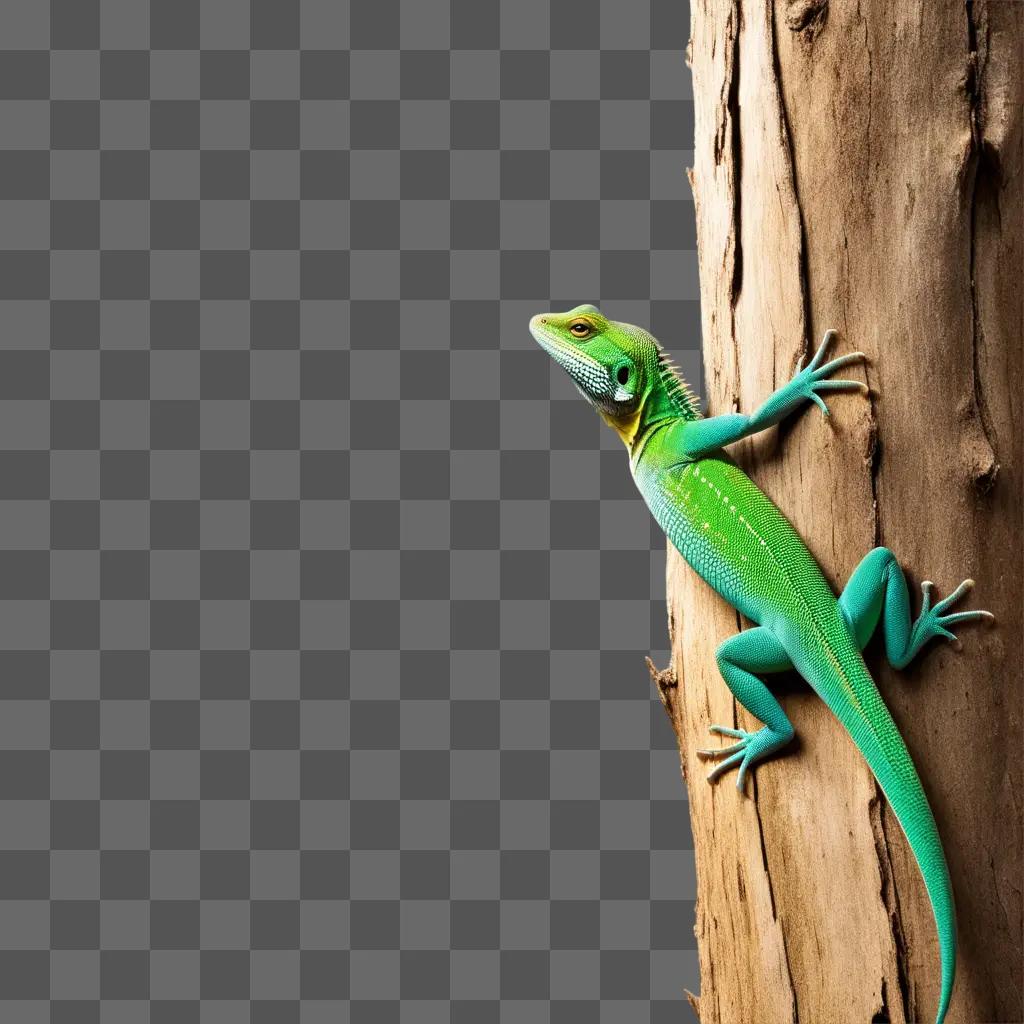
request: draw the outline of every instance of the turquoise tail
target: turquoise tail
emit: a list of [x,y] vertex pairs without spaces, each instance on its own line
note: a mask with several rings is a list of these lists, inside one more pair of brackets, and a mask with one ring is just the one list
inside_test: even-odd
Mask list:
[[941,971],[941,985],[936,1024],[943,1024],[950,1002],[955,975],[957,942],[956,919],[952,886],[947,864],[932,812],[919,782],[914,793],[901,778],[892,794],[884,781],[879,778],[883,791],[903,829],[919,866],[931,904],[938,936]]
[[[949,1006],[955,977],[957,938],[955,907],[951,879],[934,816],[908,750],[888,710],[872,683],[873,695],[860,687],[856,687],[865,706],[862,713],[842,715],[841,719],[868,763],[905,834],[918,865],[930,900],[938,936],[941,971],[941,986],[936,1024],[943,1024]],[[868,674],[866,664],[862,670]]]
[[941,970],[941,985],[936,1024],[943,1024],[949,1006],[955,975],[957,942],[954,897],[948,868],[935,819],[908,749],[873,680],[853,636],[834,635],[830,657],[824,657],[816,650],[797,668],[806,678],[816,681],[815,687],[854,741],[876,778],[906,836],[921,873],[930,901],[937,929]]

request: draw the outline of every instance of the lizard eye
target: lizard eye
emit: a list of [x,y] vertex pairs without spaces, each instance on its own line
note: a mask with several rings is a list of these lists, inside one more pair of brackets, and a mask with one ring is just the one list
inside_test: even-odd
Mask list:
[[584,321],[576,321],[569,326],[569,330],[572,335],[580,340],[588,337],[593,333],[593,329],[590,324]]
[[619,366],[617,371],[616,378],[619,384],[623,386],[627,384],[629,377],[629,368],[625,363]]

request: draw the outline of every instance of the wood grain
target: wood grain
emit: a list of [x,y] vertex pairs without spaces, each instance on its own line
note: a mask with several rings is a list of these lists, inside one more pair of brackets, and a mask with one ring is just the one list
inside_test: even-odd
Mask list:
[[[736,447],[743,465],[797,526],[838,592],[863,554],[879,542],[894,549],[914,588],[927,577],[945,594],[967,575],[979,581],[971,603],[996,612],[995,628],[962,627],[964,650],[934,644],[903,674],[890,670],[876,640],[865,655],[919,768],[944,838],[958,903],[961,957],[949,1022],[1021,1021],[1022,1007],[1022,562],[1021,555],[1022,209],[1021,50],[1023,5],[1004,3],[693,0],[690,45],[695,103],[694,190],[709,412],[750,411],[789,376],[828,327],[841,331],[836,351],[865,350],[871,397],[830,395],[831,421],[810,407],[800,418]],[[744,624],[670,549],[666,576],[673,663],[655,679],[679,740],[696,848],[701,994],[691,1000],[703,1024],[932,1020],[938,996],[937,942],[928,899],[904,838],[853,742],[800,679],[782,678],[782,700],[799,736],[790,752],[756,770],[756,800],[741,798],[729,777],[709,787],[694,750],[707,744],[709,723],[757,724],[735,703],[715,667],[714,648]]]

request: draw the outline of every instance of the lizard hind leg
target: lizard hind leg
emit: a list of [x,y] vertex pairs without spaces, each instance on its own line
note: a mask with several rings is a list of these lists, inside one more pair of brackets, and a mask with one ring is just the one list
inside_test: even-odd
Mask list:
[[750,768],[791,741],[795,731],[778,701],[755,673],[767,673],[783,671],[793,666],[780,641],[766,628],[760,626],[735,635],[721,644],[716,653],[719,670],[735,698],[765,725],[755,732],[716,725],[709,726],[709,731],[735,738],[737,742],[719,749],[698,751],[698,756],[705,758],[726,757],[707,776],[711,783],[731,768],[738,766],[737,787],[743,793],[745,779]]
[[863,649],[882,620],[888,661],[897,669],[905,667],[933,637],[943,637],[952,642],[959,642],[949,628],[959,622],[994,619],[989,611],[973,610],[949,613],[949,608],[963,598],[973,585],[973,580],[965,580],[944,599],[932,605],[932,582],[922,581],[923,604],[919,617],[912,622],[908,587],[903,573],[894,554],[888,548],[878,547],[869,552],[853,572],[839,600],[840,610],[853,632],[859,646]]

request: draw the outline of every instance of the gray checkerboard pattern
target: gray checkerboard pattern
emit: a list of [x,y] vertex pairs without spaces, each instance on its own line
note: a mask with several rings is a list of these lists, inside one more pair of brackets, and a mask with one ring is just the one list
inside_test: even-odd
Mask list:
[[652,325],[699,386],[699,327],[692,210],[684,174],[692,134],[686,4],[673,0],[5,0],[0,6],[0,926],[0,1019],[21,1024],[303,1022],[670,1022],[683,1017],[682,986],[696,987],[691,840],[673,740],[641,658],[666,659],[662,539],[635,495],[620,446],[527,336],[528,315],[596,300],[615,318]]

